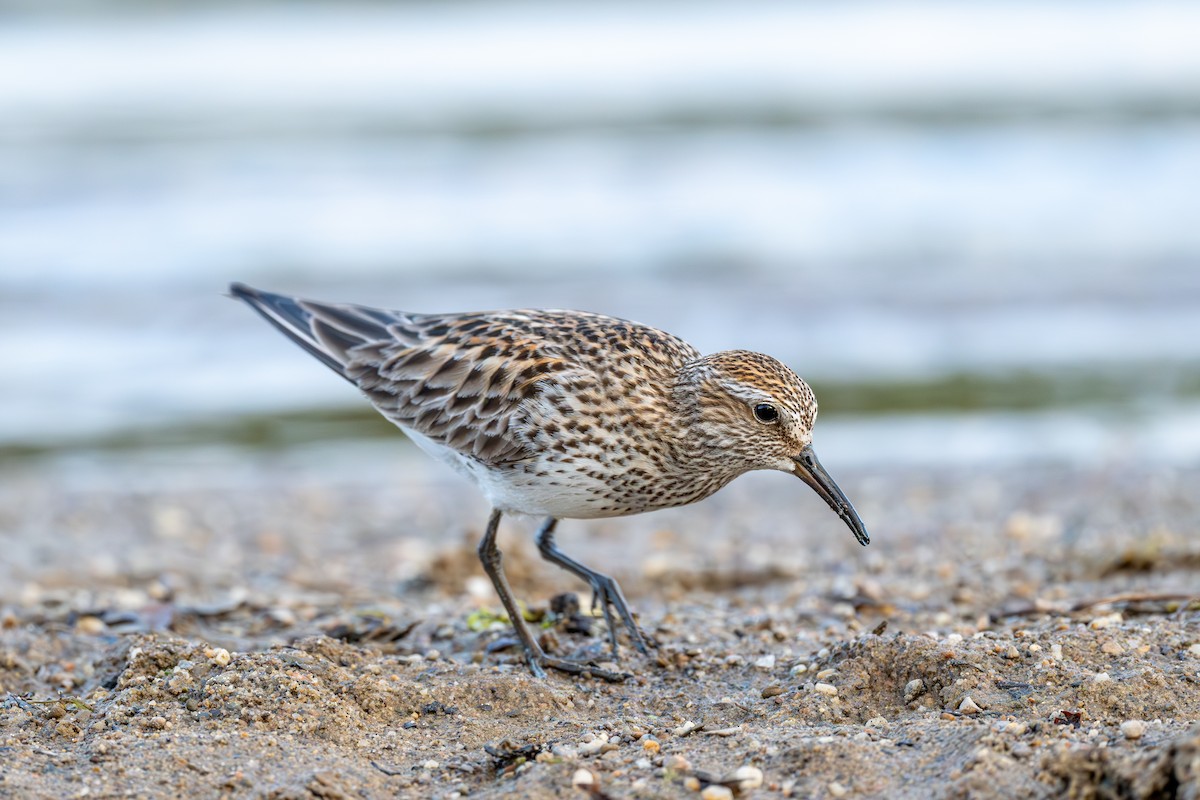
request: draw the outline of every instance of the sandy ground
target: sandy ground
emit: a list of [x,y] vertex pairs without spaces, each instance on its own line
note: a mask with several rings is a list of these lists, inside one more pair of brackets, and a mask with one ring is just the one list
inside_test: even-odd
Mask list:
[[[658,649],[649,658],[624,647],[622,667],[635,675],[621,685],[555,674],[537,681],[524,668],[473,553],[487,510],[471,489],[414,455],[354,476],[283,468],[247,478],[190,481],[186,473],[151,489],[79,484],[49,471],[5,475],[0,501],[0,797],[233,797],[294,798],[425,797],[1200,797],[1200,471],[1151,468],[840,473],[829,464],[869,525],[875,542],[865,550],[802,483],[781,475],[750,475],[699,506],[620,520],[563,523],[558,543],[581,560],[617,577]],[[574,591],[587,609],[586,587],[535,558],[531,520],[511,520],[500,537],[510,575],[551,650],[609,664],[603,624],[586,614],[549,614],[552,597]]]

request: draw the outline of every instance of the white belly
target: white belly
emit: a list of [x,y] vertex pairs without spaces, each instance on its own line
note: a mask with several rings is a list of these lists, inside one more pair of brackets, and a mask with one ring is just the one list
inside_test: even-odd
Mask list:
[[425,452],[471,479],[494,507],[506,512],[561,518],[592,518],[621,516],[650,509],[635,509],[606,507],[606,497],[611,489],[603,481],[578,473],[553,477],[541,477],[519,469],[495,469],[487,467],[468,457],[421,434],[402,427],[404,433]]

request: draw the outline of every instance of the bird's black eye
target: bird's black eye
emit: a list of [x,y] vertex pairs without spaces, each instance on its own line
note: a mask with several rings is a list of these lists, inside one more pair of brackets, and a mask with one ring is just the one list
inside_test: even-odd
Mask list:
[[763,423],[772,423],[778,420],[779,415],[777,409],[773,405],[766,403],[760,403],[755,406],[753,410],[755,416],[757,420]]

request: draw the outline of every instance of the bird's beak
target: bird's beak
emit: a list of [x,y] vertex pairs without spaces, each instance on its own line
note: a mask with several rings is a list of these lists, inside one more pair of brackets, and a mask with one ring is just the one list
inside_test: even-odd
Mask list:
[[870,541],[867,531],[857,512],[842,491],[821,465],[810,444],[804,448],[799,455],[793,457],[795,474],[817,492],[850,528],[861,545],[867,545]]

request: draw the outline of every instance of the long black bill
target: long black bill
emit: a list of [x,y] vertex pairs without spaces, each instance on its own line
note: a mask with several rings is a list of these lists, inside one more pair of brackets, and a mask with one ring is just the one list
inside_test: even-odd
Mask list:
[[866,546],[870,541],[866,528],[853,506],[836,483],[824,469],[810,445],[804,448],[799,455],[794,457],[796,475],[816,491],[850,528],[860,544]]

